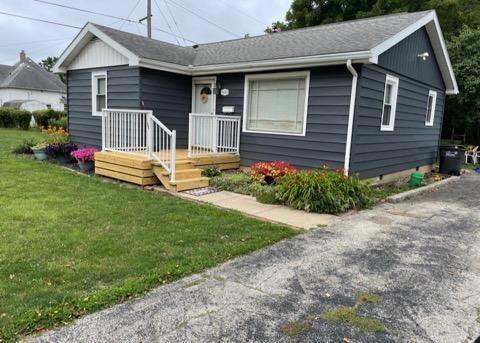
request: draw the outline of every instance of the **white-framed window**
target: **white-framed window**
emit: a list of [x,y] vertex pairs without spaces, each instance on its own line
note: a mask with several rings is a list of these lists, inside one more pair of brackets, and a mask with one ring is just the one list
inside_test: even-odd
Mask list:
[[97,116],[102,114],[102,109],[107,108],[107,96],[108,98],[107,89],[107,71],[102,71],[100,72],[93,72],[92,75],[92,115]]
[[433,126],[436,106],[437,92],[430,89],[427,102],[427,108],[425,120],[425,125],[428,126]]
[[398,78],[391,75],[386,75],[382,113],[381,124],[381,131],[393,131],[394,129],[395,118],[397,101],[399,80]]
[[303,71],[299,72],[294,72],[246,75],[245,80],[243,123],[243,131],[248,132],[274,134],[305,136],[307,116],[310,75],[310,71]]

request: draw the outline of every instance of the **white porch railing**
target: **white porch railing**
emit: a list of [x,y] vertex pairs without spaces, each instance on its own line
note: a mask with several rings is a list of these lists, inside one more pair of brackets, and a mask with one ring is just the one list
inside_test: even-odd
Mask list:
[[155,160],[161,164],[170,174],[170,181],[175,182],[176,137],[176,130],[170,130],[153,115],[152,111],[113,109],[103,109],[102,114],[102,149],[105,151],[114,151],[126,153],[145,155],[148,159]]
[[149,158],[158,161],[170,174],[170,181],[175,182],[176,147],[176,130],[170,130],[154,116],[150,114],[149,119],[149,142],[148,144]]
[[190,157],[194,156],[214,154],[239,154],[240,130],[240,116],[189,113],[189,129],[188,154]]

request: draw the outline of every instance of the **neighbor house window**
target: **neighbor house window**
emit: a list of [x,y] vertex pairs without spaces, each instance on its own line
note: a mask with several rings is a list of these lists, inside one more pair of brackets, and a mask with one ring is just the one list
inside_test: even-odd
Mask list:
[[396,109],[398,90],[399,79],[396,77],[387,74],[386,79],[384,93],[383,106],[381,124],[381,131],[393,131],[394,128]]
[[427,109],[425,121],[425,125],[428,126],[433,126],[435,112],[436,104],[437,93],[438,92],[430,90],[429,93],[427,103]]
[[96,72],[92,74],[92,115],[102,115],[102,109],[107,108],[107,72]]
[[244,117],[243,128],[244,132],[255,132],[273,134],[298,135],[305,135],[308,99],[309,81],[310,72],[304,72],[279,73],[269,74],[247,75],[245,79]]

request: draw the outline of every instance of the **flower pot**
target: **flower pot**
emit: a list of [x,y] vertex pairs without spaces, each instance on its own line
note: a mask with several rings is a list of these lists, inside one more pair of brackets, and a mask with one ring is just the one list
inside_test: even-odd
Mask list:
[[94,161],[78,161],[78,163],[80,170],[85,172],[89,172],[94,170]]
[[47,156],[45,153],[45,152],[44,148],[38,148],[32,147],[31,150],[33,151],[34,155],[37,160],[46,160]]

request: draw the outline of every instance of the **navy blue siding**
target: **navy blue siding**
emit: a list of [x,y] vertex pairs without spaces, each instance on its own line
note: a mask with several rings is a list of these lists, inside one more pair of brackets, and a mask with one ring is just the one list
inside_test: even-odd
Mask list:
[[[415,167],[435,163],[443,117],[445,95],[443,89],[433,87],[420,82],[374,65],[363,65],[357,95],[351,161],[350,168],[363,178],[376,176],[400,171]],[[399,87],[394,131],[380,131],[386,73],[399,77]],[[437,90],[437,102],[433,127],[425,126],[425,120],[429,90]]]
[[140,73],[140,98],[143,109],[152,110],[157,118],[170,129],[177,131],[177,146],[185,148],[188,144],[188,118],[191,111],[192,85],[192,77],[186,76],[156,70],[141,68]]
[[[282,135],[276,135],[256,133],[242,133],[240,151],[242,165],[248,165],[256,161],[262,161],[283,160],[302,168],[316,168],[326,163],[333,168],[342,168],[344,163],[345,147],[352,77],[345,66],[325,67],[311,69],[306,137]],[[217,82],[224,88],[229,89],[229,96],[217,95],[217,113],[222,113],[222,106],[235,106],[235,115],[243,116],[244,86],[244,74],[230,74],[217,76]]]
[[[423,27],[406,38],[379,56],[378,65],[384,68],[414,79],[416,79],[426,84],[440,89],[444,89],[443,79],[430,42],[426,29]],[[425,52],[429,52],[429,56],[425,61],[417,56]]]
[[139,99],[139,68],[124,66],[118,66],[117,67],[86,69],[68,71],[68,108],[69,130],[72,142],[80,145],[101,147],[101,117],[97,116],[92,116],[91,75],[92,71],[100,71],[107,70],[107,80],[108,94],[107,99],[109,108],[121,108],[138,109],[140,104]]

